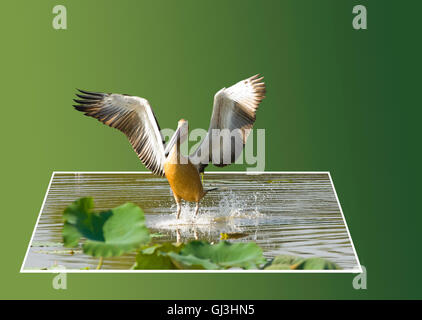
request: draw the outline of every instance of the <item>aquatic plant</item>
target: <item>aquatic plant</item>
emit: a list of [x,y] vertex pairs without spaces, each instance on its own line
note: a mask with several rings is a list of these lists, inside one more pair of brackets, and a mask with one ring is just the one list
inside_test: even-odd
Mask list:
[[147,246],[141,249],[136,257],[136,262],[133,269],[203,269],[213,270],[233,268],[252,269],[257,269],[260,265],[265,263],[266,261],[259,246],[252,242],[246,243],[241,242],[235,243],[231,243],[227,241],[222,241],[216,244],[212,244],[206,241],[200,241],[194,240],[184,244],[174,244],[168,243],[160,244],[156,244],[149,247]]
[[135,263],[132,269],[139,270],[165,270],[178,269],[178,266],[174,264],[169,254],[170,253],[178,254],[185,245],[182,243],[176,243],[164,242],[166,243],[154,244],[141,247],[135,259]]
[[332,262],[325,259],[320,258],[316,257],[312,258],[305,258],[289,255],[279,255],[274,258],[264,265],[263,269],[268,270],[333,270],[342,269]]
[[86,239],[83,244],[83,252],[92,256],[100,258],[99,268],[101,266],[102,258],[107,257],[118,256],[136,249],[150,241],[149,231],[145,225],[145,220],[143,211],[137,206],[131,203],[127,203],[115,208],[105,211],[97,213],[93,212],[94,206],[93,198],[87,197],[75,201],[65,209],[63,214],[64,224],[62,232],[65,247],[76,247],[82,237]]
[[175,264],[181,269],[226,269],[235,267],[245,269],[257,269],[262,264],[266,262],[265,258],[263,256],[262,250],[255,242],[241,242],[233,243],[226,241],[221,241],[216,244],[211,244],[205,241],[191,241],[177,254],[171,251],[169,254]]
[[92,198],[86,197],[75,201],[65,209],[63,214],[64,224],[62,232],[64,247],[77,247],[83,237],[82,249],[85,254],[100,258],[97,269],[101,268],[103,258],[119,256],[125,253],[137,250],[137,254],[132,269],[139,270],[201,269],[216,270],[235,268],[248,269],[283,270],[307,270],[340,269],[336,264],[321,258],[304,258],[287,255],[281,255],[269,260],[265,259],[261,248],[255,242],[230,242],[223,239],[240,238],[238,234],[222,234],[222,241],[214,244],[207,241],[192,240],[186,243],[174,243],[170,242],[152,243],[151,239],[162,237],[162,234],[151,234],[145,224],[144,211],[133,203],[127,203],[115,208],[101,212],[94,212],[94,202]]

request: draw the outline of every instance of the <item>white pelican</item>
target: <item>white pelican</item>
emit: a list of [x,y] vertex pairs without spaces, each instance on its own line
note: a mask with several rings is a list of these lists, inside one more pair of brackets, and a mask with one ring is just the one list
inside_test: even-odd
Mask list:
[[[187,121],[181,119],[173,136],[166,145],[156,118],[150,104],[146,99],[134,96],[110,93],[91,92],[78,89],[81,93],[77,94],[78,98],[73,100],[78,104],[73,106],[86,115],[97,119],[108,126],[119,129],[127,136],[134,150],[143,164],[155,174],[166,177],[172,190],[177,206],[177,219],[179,219],[181,210],[181,199],[192,202],[196,202],[195,217],[199,210],[199,203],[206,193],[214,189],[204,190],[199,176],[210,162],[221,167],[235,162],[242,151],[256,118],[256,111],[265,94],[265,85],[262,81],[263,77],[256,75],[243,80],[228,88],[223,88],[215,94],[212,114],[208,132],[198,148],[188,157],[184,157],[180,152],[180,145],[187,139],[188,125]],[[227,130],[235,136],[234,143],[230,137],[229,144],[223,143],[218,134],[219,130]],[[214,139],[216,131],[218,137]]]

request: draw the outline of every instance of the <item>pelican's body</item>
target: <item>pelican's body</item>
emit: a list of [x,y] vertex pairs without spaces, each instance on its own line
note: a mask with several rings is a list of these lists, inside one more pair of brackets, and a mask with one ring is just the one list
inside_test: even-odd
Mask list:
[[198,202],[202,199],[205,194],[198,171],[195,166],[191,163],[184,164],[176,163],[172,163],[172,159],[169,159],[164,165],[165,175],[174,194],[175,198],[180,198],[187,201],[194,202]]
[[[199,203],[209,190],[204,190],[200,177],[205,168],[210,162],[218,166],[225,166],[234,162],[240,154],[255,120],[256,111],[260,102],[264,97],[265,85],[257,75],[239,82],[228,88],[224,88],[217,92],[214,98],[214,106],[208,133],[194,153],[187,158],[180,153],[180,145],[187,139],[188,129],[187,121],[180,119],[176,132],[166,145],[156,118],[147,100],[139,97],[117,94],[108,94],[78,90],[83,94],[76,94],[80,99],[74,99],[79,104],[74,106],[77,110],[125,133],[141,161],[155,174],[166,177],[172,190],[177,206],[177,218],[180,217],[181,207],[179,203],[183,200],[196,203],[195,217],[199,209]],[[230,131],[235,139],[227,145],[222,145],[219,137],[214,141],[214,129]]]
[[[181,208],[180,203],[182,199],[191,202],[196,202],[195,216],[197,215],[199,208],[199,203],[206,193],[203,188],[198,170],[190,161],[188,157],[184,157],[180,152],[180,144],[178,141],[172,148],[164,163],[164,172],[171,188],[177,205],[177,220],[180,216]],[[184,120],[179,121],[179,126],[184,123]]]

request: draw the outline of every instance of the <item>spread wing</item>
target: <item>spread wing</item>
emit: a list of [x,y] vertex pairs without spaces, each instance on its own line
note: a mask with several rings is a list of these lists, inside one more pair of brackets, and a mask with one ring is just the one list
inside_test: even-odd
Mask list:
[[75,94],[80,98],[73,100],[78,104],[73,107],[88,116],[95,118],[105,124],[121,131],[127,136],[133,148],[144,165],[155,174],[164,176],[164,140],[161,134],[160,129],[152,109],[147,100],[139,97],[119,94],[110,94],[84,91],[80,89],[81,94]]
[[[224,88],[217,92],[214,98],[214,102],[212,115],[208,133],[194,153],[190,157],[191,162],[198,168],[199,172],[203,172],[205,167],[211,162],[215,165],[222,167],[234,163],[242,151],[256,118],[256,111],[260,103],[265,97],[265,85],[262,77],[256,75],[244,80],[228,88]],[[225,131],[228,132],[231,136],[226,144],[218,135]]]

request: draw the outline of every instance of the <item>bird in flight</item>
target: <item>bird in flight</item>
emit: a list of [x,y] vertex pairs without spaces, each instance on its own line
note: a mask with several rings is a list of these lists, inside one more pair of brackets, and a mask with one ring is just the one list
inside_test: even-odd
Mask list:
[[[256,119],[256,111],[260,103],[265,97],[265,85],[262,77],[256,75],[239,82],[228,88],[223,88],[215,94],[212,114],[208,132],[196,150],[187,157],[180,153],[180,146],[188,137],[188,122],[183,119],[179,120],[177,129],[167,144],[166,144],[154,113],[148,101],[142,97],[111,93],[91,92],[78,89],[76,96],[74,108],[91,117],[95,118],[105,124],[121,131],[127,136],[134,150],[143,164],[156,175],[166,177],[172,190],[177,206],[177,220],[181,212],[181,200],[196,202],[195,217],[198,213],[200,200],[210,191],[217,188],[204,190],[200,177],[200,174],[210,162],[215,165],[221,167],[234,163],[241,153]],[[222,132],[229,132],[229,139],[224,141]]]

